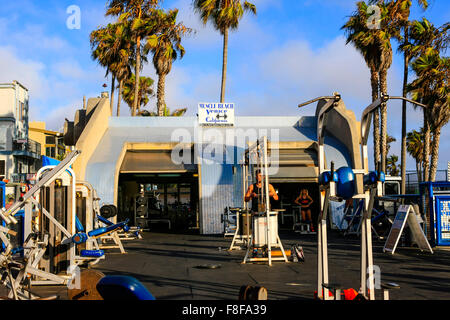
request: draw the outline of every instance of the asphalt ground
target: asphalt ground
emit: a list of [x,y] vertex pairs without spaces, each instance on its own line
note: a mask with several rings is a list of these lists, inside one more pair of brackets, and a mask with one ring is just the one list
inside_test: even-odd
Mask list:
[[[268,300],[312,300],[316,289],[317,269],[317,235],[304,235],[284,230],[279,233],[285,250],[297,243],[304,248],[305,262],[273,262],[273,267],[263,263],[242,263],[246,250],[227,251],[232,241],[230,237],[167,233],[145,232],[141,240],[123,241],[127,254],[121,254],[115,249],[109,250],[105,259],[91,268],[100,271],[107,275],[130,275],[141,281],[157,300],[237,300],[242,285],[264,286],[268,291]],[[385,242],[373,241],[374,264],[379,267],[382,282],[394,282],[401,287],[390,291],[390,300],[450,300],[450,251],[443,248],[436,248],[433,254],[409,247],[398,247],[394,255],[382,251]],[[336,232],[330,232],[328,246],[330,282],[339,283],[345,288],[360,289],[360,248],[359,239],[355,237],[346,237]],[[54,294],[59,295],[61,299],[67,299],[67,291],[65,287],[34,287],[33,291],[44,296]],[[213,269],[204,269],[205,265],[218,267]],[[381,298],[381,291],[377,291],[377,299]]]

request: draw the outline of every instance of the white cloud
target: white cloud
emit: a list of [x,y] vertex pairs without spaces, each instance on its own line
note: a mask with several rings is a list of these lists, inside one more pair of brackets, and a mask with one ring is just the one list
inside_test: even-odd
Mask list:
[[370,96],[370,77],[369,72],[363,59],[353,47],[345,45],[344,37],[339,37],[324,47],[314,50],[307,42],[299,41],[292,42],[263,56],[260,61],[260,70],[265,79],[281,90],[290,89],[297,89],[297,97],[309,98],[326,94],[330,94],[337,91],[348,97],[365,100]]
[[19,59],[14,48],[10,47],[0,47],[0,70],[3,70],[0,74],[0,82],[7,83],[17,80],[30,90],[29,91],[33,94],[33,98],[41,98],[49,93],[48,87],[48,82],[44,75],[45,66],[42,62],[25,59]]

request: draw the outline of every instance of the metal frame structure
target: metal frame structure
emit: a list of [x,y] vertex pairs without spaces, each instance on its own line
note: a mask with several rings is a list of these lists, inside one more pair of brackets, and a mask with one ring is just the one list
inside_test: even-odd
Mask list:
[[[72,193],[75,197],[75,187],[74,189],[75,176],[70,167],[80,153],[80,151],[74,151],[69,155],[58,166],[51,168],[44,168],[39,171],[37,175],[37,183],[23,197],[21,201],[15,203],[7,210],[3,208],[0,211],[0,216],[6,224],[17,224],[18,222],[14,216],[21,209],[25,209],[24,228],[24,238],[26,238],[23,249],[24,253],[24,263],[19,263],[13,259],[14,252],[11,243],[6,235],[9,234],[13,235],[9,229],[4,227],[0,232],[0,237],[6,249],[2,253],[0,258],[2,266],[7,266],[5,270],[7,280],[4,284],[8,287],[9,284],[11,298],[19,299],[19,296],[25,299],[24,290],[24,283],[29,275],[43,280],[38,280],[30,279],[29,284],[66,284],[73,279],[75,268],[75,245],[72,241],[71,237],[74,232],[75,225],[71,226],[71,232],[59,223],[40,203],[38,199],[42,190],[54,183],[56,179],[60,179],[65,175],[69,177],[73,183]],[[40,211],[42,217],[46,217],[55,230],[59,230],[63,236],[60,243],[69,245],[68,254],[68,259],[69,265],[66,269],[66,276],[58,275],[42,270],[40,264],[45,252],[49,245],[49,234],[44,234],[35,225],[33,228],[33,214],[35,208]],[[14,280],[11,271],[14,268],[20,271]],[[73,215],[75,214],[74,204],[68,211]],[[36,297],[28,294],[29,300]],[[46,170],[51,170],[44,175],[40,177]]]
[[[264,216],[265,220],[265,235],[267,250],[267,257],[250,257],[250,253],[254,246],[256,229],[255,226],[255,214],[252,218],[252,230],[253,232],[249,240],[246,253],[242,263],[244,264],[248,262],[268,262],[269,266],[272,266],[272,261],[280,261],[289,262],[278,234],[277,235],[275,241],[271,238],[272,226],[270,215],[278,214],[275,212],[271,212],[270,204],[269,187],[268,152],[268,141],[266,135],[248,148],[244,154],[242,163],[247,167],[244,172],[249,172],[252,160],[263,176],[261,188],[262,192],[259,196],[258,203],[261,204],[258,214]],[[280,248],[283,257],[272,257],[272,247]],[[244,186],[248,186],[248,179],[248,175],[244,173],[244,177],[247,181],[244,181]]]
[[[334,175],[334,163],[331,161],[331,170],[326,169],[326,162],[324,146],[325,134],[328,113],[340,104],[341,98],[340,93],[334,93],[334,96],[328,96],[320,97],[299,105],[299,107],[318,101],[325,101],[325,105],[320,110],[317,121],[317,128],[319,171],[319,177],[329,174],[329,180],[321,185],[320,200],[320,212],[318,222],[318,266],[317,289],[318,297],[328,301],[329,297],[329,290],[331,286],[329,283],[329,278],[327,238],[327,220],[329,208],[329,201],[336,196],[336,183],[339,183]],[[370,218],[367,213],[372,211],[374,194],[373,188],[361,188],[361,186],[356,186],[355,190],[364,190],[363,194],[355,194],[352,198],[363,199],[365,204],[362,217],[361,248],[361,291],[365,296],[367,293],[367,276],[366,272],[368,269],[369,277],[369,297],[372,301],[375,297],[374,293],[373,262]],[[362,169],[358,170],[352,168],[355,176],[368,174],[368,161],[363,160]],[[361,143],[363,155],[363,159],[367,159],[367,139],[364,139]],[[362,126],[362,136],[367,137],[368,130],[370,123],[363,122]],[[355,183],[361,183],[362,179],[355,179]],[[366,113],[370,115],[374,108]]]
[[[362,193],[355,192],[352,199],[360,199],[364,201],[364,205],[361,217],[361,230],[360,277],[361,285],[360,292],[371,300],[375,299],[372,241],[372,236],[371,215],[374,203],[375,196],[379,197],[383,196],[383,184],[380,180],[380,171],[378,169],[376,183],[371,185],[358,185],[364,182],[364,177],[369,174],[368,155],[368,148],[367,144],[370,131],[371,118],[374,111],[389,100],[397,99],[406,101],[423,107],[427,106],[403,97],[392,97],[382,94],[380,98],[375,101],[371,104],[363,111],[361,123],[361,143],[362,169],[357,170],[353,167],[353,173],[355,176],[355,190],[363,190]],[[334,181],[334,164],[331,165],[331,171],[326,170],[324,146],[325,131],[328,112],[338,105],[341,100],[341,95],[335,92],[334,95],[321,97],[314,99],[299,105],[301,107],[315,102],[324,100],[325,104],[321,109],[318,116],[317,129],[317,134],[319,154],[319,175],[321,176],[327,172],[331,172],[330,181],[321,189],[321,211],[319,216],[318,231],[318,275],[317,288],[318,296],[325,300],[329,300],[329,290],[330,286],[328,276],[328,259],[326,221],[328,212],[329,200],[336,195],[336,181]],[[362,179],[357,179],[357,175],[363,175]]]
[[[101,221],[99,221],[98,217],[100,214],[100,210],[99,199],[95,190],[92,185],[87,182],[83,181],[78,181],[76,184],[76,188],[77,192],[81,192],[82,197],[86,199],[86,204],[85,221],[82,221],[86,232],[88,232],[101,227],[100,225]],[[86,242],[86,250],[92,250],[93,248],[91,244],[93,242],[96,250],[103,249],[119,249],[122,254],[126,253],[119,236],[119,229],[107,235],[102,236],[96,240],[97,244],[92,241]]]
[[228,250],[230,251],[235,250],[240,250],[243,248],[248,248],[250,242],[250,238],[251,238],[249,234],[245,235],[246,234],[240,235],[242,226],[240,224],[240,217],[243,212],[246,212],[246,220],[247,226],[251,225],[249,220],[250,218],[248,207],[248,203],[244,200],[246,192],[249,186],[249,181],[251,177],[249,174],[249,165],[248,158],[244,156],[244,158],[241,162],[242,174],[242,210],[236,212],[236,229],[230,246]]

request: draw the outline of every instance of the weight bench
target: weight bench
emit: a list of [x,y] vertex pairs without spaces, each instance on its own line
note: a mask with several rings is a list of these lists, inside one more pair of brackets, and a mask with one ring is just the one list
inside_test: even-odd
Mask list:
[[[117,231],[121,229],[126,229],[129,221],[128,218],[126,221],[115,224],[110,224],[109,226],[96,229],[91,231],[86,234],[82,225],[76,216],[76,226],[78,233],[72,237],[72,241],[76,244],[81,244],[91,240],[94,244],[97,250],[80,250],[80,257],[76,257],[77,262],[83,262],[87,259],[92,259],[95,261],[90,264],[96,264],[99,260],[104,258],[104,250],[100,249],[111,248],[119,248],[122,253],[126,253],[122,245],[120,240],[117,235]],[[104,240],[104,238],[108,238],[112,239],[116,242],[117,246],[100,246],[96,240],[100,239]]]
[[[118,231],[118,236],[120,240],[129,240],[142,239],[141,231],[142,231],[140,227],[131,227],[127,226],[121,230]],[[97,215],[97,220],[107,226],[111,226],[115,224],[101,215]],[[117,243],[116,243],[119,248],[121,246]],[[135,236],[130,236],[130,233],[134,235]]]

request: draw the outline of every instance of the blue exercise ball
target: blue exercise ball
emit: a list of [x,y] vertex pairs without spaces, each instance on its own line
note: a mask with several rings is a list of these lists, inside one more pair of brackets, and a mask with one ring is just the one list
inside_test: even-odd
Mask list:
[[338,182],[338,176],[336,172],[335,171],[332,178],[331,172],[327,171],[325,172],[323,172],[319,177],[319,184],[324,185],[326,185],[332,181],[334,182]]
[[353,171],[352,168],[348,167],[341,167],[336,171],[338,176],[338,181],[336,190],[337,196],[338,196],[344,199],[349,199],[353,197],[355,193],[355,176]]
[[365,175],[364,178],[364,184],[367,185],[372,185],[376,183],[377,181],[384,182],[385,182],[385,176],[384,172],[380,172],[380,174],[379,175],[377,171],[372,171],[368,173],[370,174]]

